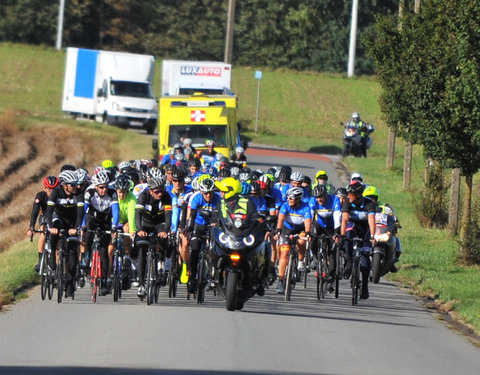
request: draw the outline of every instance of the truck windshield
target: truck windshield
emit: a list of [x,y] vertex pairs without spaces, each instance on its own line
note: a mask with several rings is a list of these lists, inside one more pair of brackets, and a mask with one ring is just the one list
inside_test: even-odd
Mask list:
[[111,95],[120,96],[133,97],[146,98],[150,98],[148,99],[154,98],[152,88],[150,84],[146,83],[137,82],[121,81],[111,81],[111,89],[110,91]]
[[173,147],[175,143],[182,143],[184,138],[188,138],[192,140],[192,145],[195,147],[201,147],[205,146],[205,141],[209,139],[214,140],[216,147],[227,147],[227,125],[170,125],[168,146]]

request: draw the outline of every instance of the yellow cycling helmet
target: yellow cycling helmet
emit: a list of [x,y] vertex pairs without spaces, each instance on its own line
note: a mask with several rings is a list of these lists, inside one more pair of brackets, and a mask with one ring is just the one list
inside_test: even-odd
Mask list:
[[114,165],[113,161],[109,160],[110,159],[106,159],[102,161],[102,167],[106,169],[108,169],[114,167]]
[[364,198],[365,197],[370,196],[375,196],[378,201],[379,193],[375,186],[369,186],[367,187],[366,187],[363,193]]
[[319,170],[316,174],[315,178],[317,179],[321,178],[323,179],[328,180],[328,177],[327,172],[323,170]]
[[206,179],[212,179],[212,176],[210,174],[206,173],[203,174],[199,176],[198,177],[198,181],[197,179],[198,183],[199,183]]
[[221,191],[225,193],[225,199],[228,199],[232,197],[237,194],[241,193],[242,189],[241,182],[232,177],[227,177],[220,181],[219,180],[215,181],[215,186]]

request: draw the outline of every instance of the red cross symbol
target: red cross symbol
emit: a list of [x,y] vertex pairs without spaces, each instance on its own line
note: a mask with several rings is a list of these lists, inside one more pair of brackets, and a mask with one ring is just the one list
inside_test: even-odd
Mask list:
[[194,122],[205,122],[206,117],[205,112],[204,110],[195,110],[191,111],[191,121]]

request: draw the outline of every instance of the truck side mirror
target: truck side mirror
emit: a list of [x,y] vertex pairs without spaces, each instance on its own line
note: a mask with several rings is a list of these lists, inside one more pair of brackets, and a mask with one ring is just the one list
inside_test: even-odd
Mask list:
[[242,147],[245,149],[243,150],[247,150],[248,146],[249,145],[247,140],[243,140],[242,143]]
[[100,87],[97,91],[97,97],[102,97],[104,96],[103,89],[101,88]]
[[153,150],[157,150],[158,148],[158,139],[152,139],[152,148]]

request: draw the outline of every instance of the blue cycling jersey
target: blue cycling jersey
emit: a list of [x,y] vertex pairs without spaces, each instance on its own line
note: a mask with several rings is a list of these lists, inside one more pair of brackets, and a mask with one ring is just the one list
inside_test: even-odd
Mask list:
[[262,212],[266,212],[268,210],[266,201],[264,197],[254,196],[252,196],[248,198],[250,199],[255,203],[257,211],[260,213]]
[[195,220],[195,224],[200,225],[206,225],[210,222],[199,214],[198,215],[198,210],[204,210],[213,211],[214,209],[220,201],[220,195],[217,193],[214,194],[210,202],[206,202],[201,193],[192,196],[188,207],[192,210],[197,210],[197,214]]
[[301,201],[297,207],[290,207],[287,201],[281,205],[280,214],[284,214],[285,216],[284,226],[289,229],[294,230],[304,229],[304,223],[305,219],[312,219],[311,212],[309,205]]
[[172,198],[172,215],[171,230],[176,231],[178,227],[182,204],[183,204],[185,200],[185,196],[191,191],[191,188],[187,186],[184,187],[183,192],[178,193],[178,194],[173,192],[173,185],[167,186],[167,191]]
[[328,195],[326,204],[324,205],[319,204],[314,196],[310,198],[310,208],[311,208],[313,217],[317,223],[323,227],[323,228],[332,229],[336,228],[340,226],[341,208],[340,202],[339,198],[333,195]]

